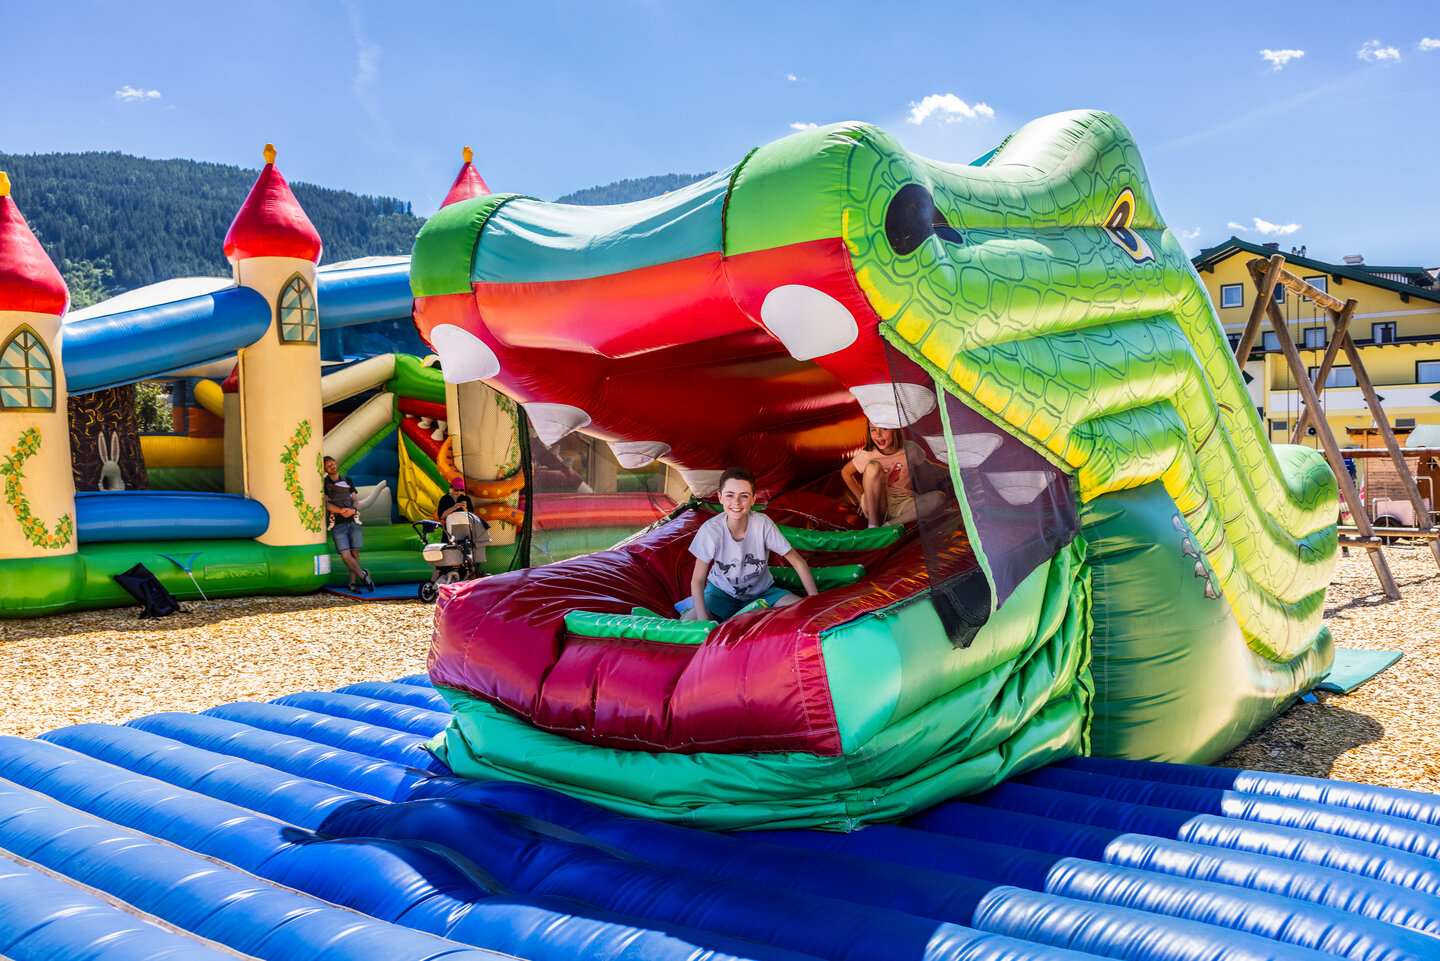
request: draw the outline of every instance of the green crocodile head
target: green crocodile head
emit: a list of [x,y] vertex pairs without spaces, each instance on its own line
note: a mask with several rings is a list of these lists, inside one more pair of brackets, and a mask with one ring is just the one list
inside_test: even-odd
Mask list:
[[1126,127],[1105,112],[1079,111],[1042,118],[1021,129],[975,166],[944,164],[911,155],[879,128],[848,123],[804,132],[753,152],[735,175],[724,228],[727,255],[832,237],[844,238],[856,277],[892,346],[923,364],[943,388],[1072,472],[1082,501],[1160,480],[1180,508],[1256,651],[1286,661],[1314,642],[1335,551],[1336,491],[1328,466],[1314,451],[1270,446],[1204,289],[1183,250],[1161,219],[1138,151]]

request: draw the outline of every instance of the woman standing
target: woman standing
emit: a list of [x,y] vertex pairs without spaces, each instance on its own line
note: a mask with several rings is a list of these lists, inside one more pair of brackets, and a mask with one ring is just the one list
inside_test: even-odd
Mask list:
[[368,572],[360,566],[359,552],[364,543],[356,500],[356,487],[349,477],[339,475],[337,462],[332,456],[323,459],[325,508],[330,519],[335,547],[350,573],[349,590],[355,591],[359,581],[360,589],[374,591],[375,585]]

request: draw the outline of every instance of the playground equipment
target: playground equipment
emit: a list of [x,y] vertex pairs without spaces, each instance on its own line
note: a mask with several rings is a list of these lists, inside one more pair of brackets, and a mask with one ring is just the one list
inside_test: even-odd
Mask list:
[[[691,513],[617,550],[442,590],[429,669],[456,716],[435,748],[458,774],[544,783],[615,810],[712,827],[852,825],[894,817],[1074,754],[1203,761],[1222,755],[1326,673],[1333,652],[1320,612],[1336,549],[1335,479],[1315,451],[1267,443],[1203,287],[1159,215],[1130,134],[1111,115],[1080,111],[1036,120],[970,167],[913,158],[880,129],[852,123],[803,132],[754,151],[740,165],[660,198],[614,208],[568,208],[496,193],[445,207],[422,228],[412,264],[416,325],[437,351],[448,378],[481,379],[519,401],[547,442],[573,428],[606,440],[621,458],[664,460],[703,496],[729,463],[750,466],[777,522],[833,587],[773,613],[742,615],[699,637],[652,617],[689,593],[686,543],[703,516]],[[828,526],[811,483],[835,472],[863,440],[866,421],[910,430],[949,471],[938,489],[952,505],[882,542]]]
[[[495,529],[485,573],[531,563],[549,561],[612,545],[675,507],[671,498],[589,491],[577,476],[565,489],[581,497],[524,501],[525,457],[514,403],[483,384],[452,384],[421,358],[387,350],[335,363],[320,360],[322,332],[412,329],[408,257],[367,258],[316,269],[321,243],[266,151],[266,165],[225,239],[236,278],[188,278],[153,285],[67,315],[65,286],[7,195],[0,249],[9,393],[1,415],[14,427],[8,477],[14,522],[0,532],[0,616],[21,616],[130,603],[110,577],[140,562],[150,566],[176,597],[303,592],[346,579],[343,566],[326,545],[316,462],[322,450],[360,483],[365,565],[381,583],[420,582],[431,576],[410,522],[430,517],[452,477],[462,476],[478,512]],[[179,434],[134,436],[133,406],[114,397],[113,389],[161,377],[172,383]],[[449,204],[489,193],[468,156],[446,198]],[[179,553],[196,559],[193,571],[174,570],[164,557]],[[113,496],[71,498],[80,480]],[[28,378],[43,382],[44,403],[32,403]],[[561,470],[537,470],[539,480],[565,473]],[[61,433],[81,439],[72,452]],[[389,338],[365,336],[361,341],[388,344]]]
[[[1155,214],[1134,147],[1113,117],[1083,113],[1038,121],[968,170],[910,158],[875,129],[845,124],[769,146],[694,195],[592,215],[612,240],[635,227],[620,272],[656,267],[703,282],[679,335],[655,318],[684,297],[635,303],[648,278],[615,279],[617,326],[571,332],[578,357],[527,365],[561,343],[553,327],[506,328],[505,300],[517,292],[461,277],[492,253],[475,217],[514,204],[512,227],[544,218],[556,250],[584,248],[556,209],[506,198],[437,216],[415,271],[422,291],[437,251],[459,292],[419,294],[457,330],[428,329],[451,379],[481,371],[524,403],[521,428],[554,454],[570,429],[590,430],[632,463],[664,456],[701,491],[727,459],[754,459],[772,511],[824,576],[822,595],[776,613],[741,616],[712,633],[624,606],[670,599],[684,575],[677,558],[706,507],[697,505],[616,550],[442,590],[433,675],[319,692],[0,740],[0,953],[16,959],[234,957],[352,961],[491,958],[814,959],[1421,961],[1440,939],[1440,805],[1428,795],[1338,782],[1073,755],[1204,756],[1222,749],[1310,684],[1329,658],[1317,600],[1334,548],[1335,492],[1315,455],[1268,448],[1187,261]],[[873,420],[909,426],[950,469],[956,505],[912,527],[842,530],[845,514],[805,474],[830,472],[859,440],[857,402]],[[718,359],[717,379],[672,375],[690,409],[592,390],[611,376],[640,382],[670,361]],[[527,723],[491,726],[480,697],[456,692],[463,652],[505,706],[534,694]],[[782,292],[773,311],[732,310],[755,276],[784,291],[802,267],[817,293]],[[782,829],[721,834],[613,813],[616,807],[702,824],[764,823]],[[551,467],[564,505],[598,505],[569,462]],[[715,243],[698,264],[671,265],[677,244],[657,223]],[[595,374],[590,394],[552,394],[565,365]],[[459,771],[489,764],[498,778],[458,778],[426,748],[440,737]],[[731,725],[728,746],[696,742],[708,713]],[[476,455],[462,424],[440,469]],[[785,728],[786,689],[813,721]],[[773,276],[741,253],[781,253]],[[474,396],[484,384],[446,383],[447,396]],[[718,337],[701,322],[718,314],[734,327]],[[907,775],[899,769],[929,750],[936,761]],[[927,806],[943,789],[976,792]],[[564,795],[523,781],[566,782]],[[794,830],[812,822],[853,831]]]

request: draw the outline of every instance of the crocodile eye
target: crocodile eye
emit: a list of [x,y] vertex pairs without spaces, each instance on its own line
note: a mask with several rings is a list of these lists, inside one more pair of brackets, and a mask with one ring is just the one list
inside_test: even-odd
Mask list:
[[964,243],[963,238],[936,207],[931,193],[920,184],[910,183],[901,188],[892,199],[886,212],[885,229],[887,240],[895,253],[902,256],[913,252],[932,234],[943,240],[955,243]]

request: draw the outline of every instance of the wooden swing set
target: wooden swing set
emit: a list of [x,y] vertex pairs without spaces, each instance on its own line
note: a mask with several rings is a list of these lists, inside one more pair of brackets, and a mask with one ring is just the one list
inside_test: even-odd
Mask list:
[[[1403,490],[1414,511],[1415,527],[1402,530],[1386,528],[1387,537],[1398,535],[1425,539],[1440,569],[1440,540],[1426,505],[1348,330],[1358,302],[1353,298],[1342,301],[1308,283],[1286,269],[1284,256],[1277,253],[1267,259],[1253,258],[1247,265],[1258,293],[1234,356],[1242,371],[1257,340],[1263,316],[1268,319],[1303,401],[1290,442],[1298,444],[1311,426],[1336,477],[1354,526],[1340,528],[1340,543],[1365,548],[1384,591],[1391,600],[1401,597],[1384,552],[1384,540],[1375,530],[1356,489],[1341,450],[1323,412],[1320,399],[1339,352],[1343,350],[1386,449],[1373,455],[1389,456]],[[1277,284],[1323,308],[1335,329],[1312,380],[1273,295]]]

